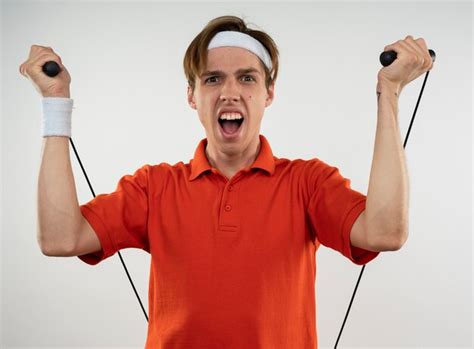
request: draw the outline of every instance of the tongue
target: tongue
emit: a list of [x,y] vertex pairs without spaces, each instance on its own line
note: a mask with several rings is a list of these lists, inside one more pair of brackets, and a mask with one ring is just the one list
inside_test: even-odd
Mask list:
[[232,134],[236,132],[239,128],[239,122],[236,121],[226,120],[222,122],[222,127],[225,133],[226,132],[228,134]]

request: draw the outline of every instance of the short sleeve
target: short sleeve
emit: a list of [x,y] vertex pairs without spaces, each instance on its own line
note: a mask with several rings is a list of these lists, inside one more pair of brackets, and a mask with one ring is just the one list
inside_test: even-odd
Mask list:
[[321,244],[332,249],[336,250],[356,264],[361,265],[365,264],[374,259],[379,253],[359,248],[351,245],[350,240],[350,233],[353,225],[359,216],[365,210],[367,197],[365,195],[351,188],[350,183],[350,179],[344,178],[340,173],[337,167],[330,166],[322,161],[316,159],[309,161],[308,165],[309,176],[306,177],[309,182],[310,197],[306,212],[313,235]]
[[85,255],[77,256],[83,261],[88,264],[94,265],[111,256],[119,250],[126,248],[138,248],[149,252],[149,246],[147,226],[148,220],[148,191],[149,165],[145,165],[140,168],[132,175],[125,175],[120,179],[114,192],[107,194],[100,194],[90,201],[80,206],[81,213],[93,228],[101,244],[101,251]]

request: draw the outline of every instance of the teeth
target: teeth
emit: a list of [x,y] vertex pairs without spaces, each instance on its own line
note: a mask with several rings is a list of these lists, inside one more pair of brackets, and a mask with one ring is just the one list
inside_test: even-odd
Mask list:
[[219,119],[222,120],[238,120],[242,119],[242,115],[239,113],[222,113]]

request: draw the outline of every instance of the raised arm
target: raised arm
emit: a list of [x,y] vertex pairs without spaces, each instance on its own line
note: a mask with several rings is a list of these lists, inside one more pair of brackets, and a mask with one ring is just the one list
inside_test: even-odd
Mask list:
[[[80,211],[69,153],[69,137],[65,131],[64,121],[71,117],[73,101],[70,97],[70,86],[71,78],[66,68],[62,64],[61,59],[50,47],[32,45],[28,58],[19,68],[21,74],[29,79],[37,90],[42,95],[43,110],[47,108],[50,114],[49,125],[44,125],[40,167],[38,180],[37,203],[37,239],[42,253],[48,256],[75,256],[97,251],[101,249],[100,243],[95,233]],[[42,68],[46,61],[54,61],[60,65],[62,71],[53,79],[43,73]]]

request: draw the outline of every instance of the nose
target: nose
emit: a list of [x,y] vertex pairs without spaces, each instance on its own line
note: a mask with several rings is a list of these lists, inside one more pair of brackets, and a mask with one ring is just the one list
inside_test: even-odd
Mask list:
[[220,100],[224,102],[235,101],[239,101],[240,99],[240,95],[241,93],[239,84],[233,79],[226,79],[226,80],[222,87],[220,95]]

